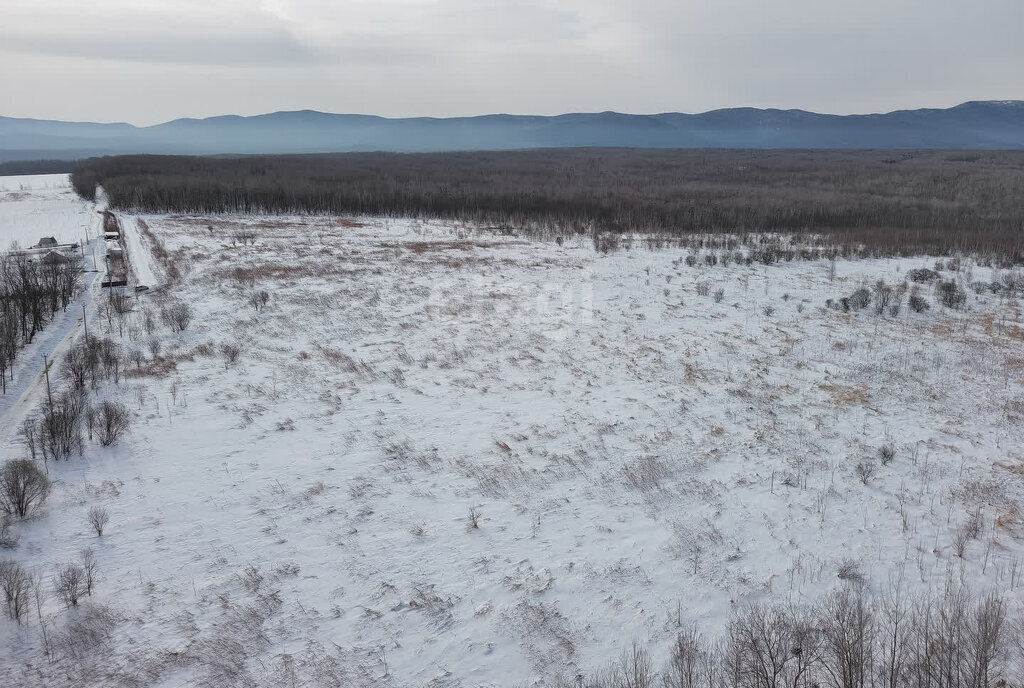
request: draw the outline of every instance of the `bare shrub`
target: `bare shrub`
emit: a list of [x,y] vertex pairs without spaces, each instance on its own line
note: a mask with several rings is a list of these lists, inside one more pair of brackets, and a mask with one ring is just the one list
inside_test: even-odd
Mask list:
[[130,428],[133,417],[129,409],[119,402],[105,400],[99,406],[96,413],[97,435],[101,446],[111,446]]
[[868,485],[875,476],[877,472],[877,466],[872,462],[866,460],[858,463],[855,467],[855,472],[857,476],[864,485]]
[[642,456],[623,465],[621,469],[624,480],[632,488],[643,491],[650,491],[660,489],[663,481],[671,475],[671,471],[669,465],[659,457],[653,456]]
[[175,302],[161,309],[161,320],[175,333],[185,331],[192,322],[193,316],[192,308],[188,304],[181,302]]
[[941,281],[937,287],[937,291],[940,303],[945,307],[957,310],[963,307],[966,301],[966,293],[955,280]]
[[892,297],[889,307],[889,312],[890,316],[895,317],[899,315],[902,308],[904,299],[908,291],[908,287],[904,282],[893,289]]
[[911,292],[908,301],[908,305],[913,312],[918,313],[922,313],[928,311],[930,307],[929,303],[921,296],[919,288],[916,285]]
[[237,360],[241,352],[241,347],[235,343],[225,343],[220,346],[220,352],[225,363],[225,368],[235,363]]
[[254,245],[256,241],[257,236],[255,231],[250,229],[245,229],[234,232],[230,235],[233,246],[239,243],[244,246],[249,245]]
[[59,568],[53,580],[54,591],[67,608],[78,606],[80,598],[85,594],[86,573],[82,566],[74,563],[68,563]]
[[709,295],[710,291],[710,281],[703,280],[696,283],[696,290],[697,294],[701,296],[705,296]]
[[970,514],[968,518],[963,525],[969,539],[977,539],[981,533],[982,523],[981,512],[980,509]]
[[611,232],[593,232],[593,240],[595,249],[604,254],[617,250],[620,245],[621,238],[619,234]]
[[85,594],[91,596],[95,582],[97,568],[97,564],[94,551],[88,547],[81,550],[80,554],[82,562],[81,568],[83,573],[82,588]]
[[721,303],[724,298],[724,288],[719,288],[714,291],[713,298],[715,303]]
[[877,315],[883,315],[890,306],[893,298],[894,290],[891,286],[887,285],[883,280],[878,280],[873,287],[874,310]]
[[5,603],[6,613],[9,618],[20,623],[22,616],[28,609],[32,584],[30,575],[21,565],[13,561],[3,560],[0,564],[0,590],[3,594]]
[[109,513],[105,508],[97,506],[91,506],[88,512],[88,519],[89,523],[96,532],[97,536],[102,536],[104,528],[109,520]]
[[38,428],[40,449],[45,460],[56,460],[69,458],[71,454],[82,449],[81,423],[85,404],[85,396],[79,392],[69,392],[59,396],[51,403],[44,405]]
[[926,283],[938,279],[940,276],[938,272],[927,268],[919,268],[908,271],[907,278],[911,281],[917,283]]
[[252,292],[249,296],[249,303],[253,306],[255,311],[259,312],[265,308],[270,300],[270,296],[268,292],[264,290]]
[[895,456],[895,446],[891,443],[887,443],[880,447],[878,454],[882,465],[887,465],[892,462]]
[[970,540],[969,530],[966,526],[966,524],[962,524],[955,533],[952,545],[955,555],[960,558],[964,558],[966,547]]
[[849,309],[856,310],[861,310],[867,307],[871,302],[871,292],[866,288],[861,287],[854,291],[847,299],[849,305]]
[[481,515],[479,511],[476,507],[471,507],[469,510],[467,525],[467,530],[479,529],[479,523]]
[[143,352],[139,349],[133,349],[127,353],[126,358],[128,362],[135,364],[136,368],[140,368],[144,360]]
[[49,494],[50,482],[46,475],[33,461],[26,459],[15,459],[5,463],[0,472],[0,511],[8,515],[24,518],[41,505]]
[[864,576],[857,561],[853,559],[845,559],[838,568],[837,577],[844,581],[861,582],[864,580]]
[[111,634],[117,623],[117,617],[111,608],[101,605],[93,604],[85,607],[78,613],[69,618],[64,628],[53,636],[53,645],[61,649],[65,657],[81,664],[97,656],[99,649],[109,642]]
[[31,415],[24,420],[19,430],[19,434],[29,453],[29,457],[34,461],[37,457],[37,452],[39,448],[38,439],[39,441],[38,428],[39,423],[37,416]]

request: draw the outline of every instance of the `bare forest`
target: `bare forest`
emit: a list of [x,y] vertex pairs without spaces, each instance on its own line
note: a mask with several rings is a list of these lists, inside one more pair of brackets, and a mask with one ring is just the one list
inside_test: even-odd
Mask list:
[[86,160],[72,175],[74,187],[85,198],[93,198],[97,184],[103,185],[113,208],[141,212],[312,214],[348,214],[465,220],[540,234],[641,232],[681,237],[693,233],[739,233],[777,232],[820,236],[847,255],[945,255],[960,252],[996,255],[1006,264],[1024,261],[1024,152],[890,151],[779,151],[558,149],[526,151],[426,154],[371,153],[229,158],[130,156]]

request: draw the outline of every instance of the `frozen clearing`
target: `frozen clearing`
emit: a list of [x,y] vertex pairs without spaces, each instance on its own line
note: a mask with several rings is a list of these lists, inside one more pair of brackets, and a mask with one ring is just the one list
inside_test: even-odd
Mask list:
[[21,248],[26,248],[37,243],[41,237],[52,236],[60,243],[76,243],[93,238],[96,234],[87,234],[94,225],[94,204],[80,199],[72,188],[68,174],[0,176],[0,250],[7,251],[15,242]]
[[[687,267],[682,250],[595,252],[589,240],[568,239],[563,247],[446,224],[409,221],[145,216],[182,276],[140,301],[134,317],[176,299],[192,305],[196,318],[183,334],[160,328],[157,360],[139,329],[108,334],[144,358],[126,378],[97,392],[128,403],[138,416],[131,434],[111,448],[88,444],[84,456],[49,467],[55,487],[39,518],[15,525],[22,544],[7,555],[47,574],[91,545],[100,565],[96,591],[85,606],[67,613],[51,596],[43,610],[51,632],[98,627],[110,637],[85,652],[60,651],[51,665],[42,654],[38,623],[0,622],[0,685],[194,685],[485,686],[538,685],[598,668],[637,640],[660,660],[683,622],[716,634],[737,604],[812,601],[840,585],[837,574],[851,566],[880,590],[900,571],[911,591],[940,588],[948,579],[1019,595],[1011,581],[1022,553],[1024,477],[1024,324],[1018,300],[970,291],[964,311],[944,310],[926,285],[931,311],[893,316],[825,310],[824,303],[882,279],[894,284],[932,259],[841,261],[832,280],[825,262]],[[985,527],[960,558],[951,549],[956,530],[978,508]],[[102,538],[90,531],[85,512],[98,504],[112,515]],[[999,272],[966,264],[945,278],[998,280]],[[243,224],[257,231],[255,246],[234,246],[230,237]],[[271,296],[268,308],[256,312],[248,297],[261,289]],[[25,449],[7,437],[0,458],[23,457]],[[242,347],[235,364],[217,354],[224,343]],[[854,467],[864,461],[876,471],[864,481]],[[896,450],[889,464],[877,459],[887,443]]]

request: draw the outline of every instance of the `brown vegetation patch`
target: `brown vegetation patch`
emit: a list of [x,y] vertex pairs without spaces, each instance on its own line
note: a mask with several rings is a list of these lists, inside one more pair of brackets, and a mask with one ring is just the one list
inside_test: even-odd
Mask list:
[[858,404],[867,404],[870,400],[870,393],[865,385],[844,385],[836,383],[823,383],[818,385],[818,388],[829,393],[835,406],[846,407]]
[[164,378],[177,370],[177,361],[173,358],[161,358],[143,365],[141,367],[131,368],[125,371],[125,378],[140,378],[147,377]]
[[490,242],[467,240],[443,240],[441,241],[416,241],[400,243],[389,242],[380,244],[381,248],[393,248],[409,250],[417,254],[421,254],[431,251],[443,251],[456,250],[465,251],[477,248],[486,249],[506,245]]

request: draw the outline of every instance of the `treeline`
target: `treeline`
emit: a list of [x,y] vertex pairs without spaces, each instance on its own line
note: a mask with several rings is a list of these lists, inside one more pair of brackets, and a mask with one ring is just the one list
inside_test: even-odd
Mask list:
[[147,212],[303,214],[357,214],[468,220],[523,231],[562,234],[574,232],[635,232],[672,234],[781,232],[819,234],[837,245],[867,247],[867,251],[886,255],[965,252],[998,254],[1016,262],[1024,261],[1024,152],[762,151],[593,149],[427,154],[370,153],[230,158],[126,156],[85,160],[71,175],[76,190],[85,198],[93,199],[97,183],[103,186],[114,208]]
[[42,329],[57,311],[65,309],[76,296],[80,288],[81,259],[69,257],[65,260],[48,261],[18,253],[0,255],[0,390],[5,394],[8,376],[13,376],[13,366],[17,352],[23,346],[31,342],[36,333]]
[[814,607],[756,605],[733,613],[722,638],[711,642],[692,627],[681,629],[664,660],[655,660],[643,646],[635,646],[605,670],[559,682],[557,688],[799,688],[983,688],[1020,686],[1021,635],[1006,598],[994,592],[976,599],[964,589],[946,591],[942,596],[911,598],[893,589],[879,599],[860,589],[842,588]]
[[36,175],[66,173],[72,172],[78,166],[78,161],[62,160],[50,160],[33,160],[0,162],[0,176],[23,175]]

